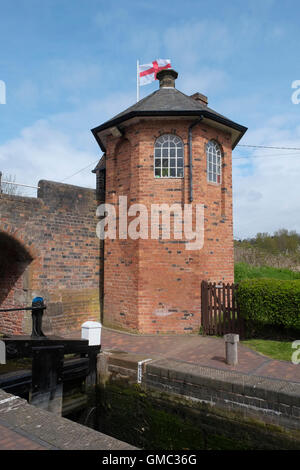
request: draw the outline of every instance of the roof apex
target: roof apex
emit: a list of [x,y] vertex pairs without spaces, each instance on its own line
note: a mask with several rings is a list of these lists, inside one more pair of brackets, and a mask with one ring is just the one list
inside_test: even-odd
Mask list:
[[234,147],[248,128],[234,122],[210,108],[201,100],[197,100],[187,95],[172,87],[162,87],[152,93],[104,123],[97,127],[91,130],[100,147],[105,153],[105,146],[101,138],[101,132],[115,126],[119,126],[124,122],[135,117],[143,117],[158,116],[162,117],[173,116],[178,116],[205,117],[210,120],[218,122],[223,125],[238,132],[238,137],[235,136],[232,144],[234,149]]

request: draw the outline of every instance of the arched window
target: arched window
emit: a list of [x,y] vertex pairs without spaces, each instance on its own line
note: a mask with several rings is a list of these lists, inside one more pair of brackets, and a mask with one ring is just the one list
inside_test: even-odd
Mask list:
[[217,142],[213,141],[209,141],[206,146],[207,164],[207,178],[208,182],[211,182],[219,184],[221,183],[221,174],[222,154],[221,149]]
[[170,178],[174,177],[181,178],[183,177],[184,151],[183,143],[181,139],[175,135],[169,134],[164,134],[157,139],[155,143],[154,156],[155,163],[154,165],[155,177],[160,178],[167,177],[165,178]]

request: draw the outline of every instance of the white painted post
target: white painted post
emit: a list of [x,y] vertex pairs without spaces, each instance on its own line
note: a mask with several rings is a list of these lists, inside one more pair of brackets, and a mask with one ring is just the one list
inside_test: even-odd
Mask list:
[[226,363],[233,366],[237,365],[238,361],[238,351],[237,347],[239,340],[239,335],[237,334],[227,334],[225,335],[224,336],[225,343],[226,357]]
[[144,364],[153,360],[150,357],[149,359],[145,359],[138,362],[137,377],[137,383],[140,384],[142,383],[143,365]]
[[0,364],[6,364],[6,346],[4,342],[2,341],[0,341]]
[[81,338],[89,341],[88,345],[91,346],[96,346],[101,345],[101,331],[102,327],[101,323],[96,322],[92,321],[87,321],[81,325]]

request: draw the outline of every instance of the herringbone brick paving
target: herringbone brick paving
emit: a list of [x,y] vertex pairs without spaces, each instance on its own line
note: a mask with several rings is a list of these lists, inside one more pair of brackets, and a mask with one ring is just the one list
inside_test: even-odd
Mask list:
[[[197,335],[168,336],[144,335],[136,335],[103,328],[102,331],[102,349],[117,349],[133,353],[149,354],[149,356],[168,358],[219,369],[234,370],[238,372],[294,382],[300,382],[300,365],[295,365],[291,362],[276,360],[267,357],[254,351],[239,343],[238,350],[239,362],[237,366],[231,367],[225,363],[225,349],[224,340],[220,338]],[[293,350],[290,351],[292,356]]]

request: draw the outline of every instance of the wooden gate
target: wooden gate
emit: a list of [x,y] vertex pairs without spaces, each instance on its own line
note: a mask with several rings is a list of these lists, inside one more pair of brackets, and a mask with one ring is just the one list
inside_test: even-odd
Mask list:
[[202,281],[201,288],[201,321],[203,333],[209,335],[223,335],[229,333],[234,333],[239,334],[242,338],[244,335],[244,322],[240,314],[239,306],[237,301],[236,294],[238,284],[219,284]]

